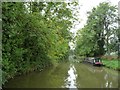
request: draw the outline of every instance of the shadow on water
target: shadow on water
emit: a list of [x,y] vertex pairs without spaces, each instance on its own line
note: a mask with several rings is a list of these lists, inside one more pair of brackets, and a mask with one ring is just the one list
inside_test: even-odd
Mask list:
[[40,72],[33,72],[27,75],[21,75],[23,76],[16,77],[8,82],[9,83],[6,83],[5,87],[8,88],[62,88],[60,87],[64,85],[64,81],[67,76],[67,72],[65,71],[68,71],[69,67],[69,63],[67,63],[63,62],[65,63],[60,63],[58,66],[54,67],[50,67]]
[[7,88],[68,88],[69,90],[73,88],[77,90],[77,88],[118,88],[118,72],[114,70],[109,69],[102,67],[96,67],[89,64],[78,63],[70,62],[66,62],[68,63],[62,62],[64,63],[60,63],[58,66],[54,67],[50,67],[46,69],[41,72],[33,72],[29,74],[16,77],[8,82],[5,86]]

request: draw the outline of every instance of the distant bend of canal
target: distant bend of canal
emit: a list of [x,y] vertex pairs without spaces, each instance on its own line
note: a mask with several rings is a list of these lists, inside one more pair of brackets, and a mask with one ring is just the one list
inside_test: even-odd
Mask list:
[[114,70],[103,67],[97,67],[90,64],[79,63],[73,62],[63,62],[58,65],[59,66],[54,67],[51,67],[47,68],[40,72],[39,71],[30,73],[26,75],[24,75],[18,76],[13,79],[12,79],[7,83],[5,84],[5,88],[77,88],[75,89],[80,88],[118,88],[118,81],[119,77],[118,74],[119,72]]

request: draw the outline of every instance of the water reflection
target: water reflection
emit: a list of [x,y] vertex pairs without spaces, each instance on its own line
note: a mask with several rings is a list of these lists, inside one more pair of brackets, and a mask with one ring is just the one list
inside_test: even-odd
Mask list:
[[78,76],[77,79],[77,87],[80,88],[118,88],[118,72],[114,70],[105,68],[103,67],[97,67],[87,64],[75,64],[75,67],[77,71]]
[[77,90],[79,88],[118,88],[118,72],[114,70],[105,68],[103,67],[96,67],[89,64],[77,63],[73,63],[73,62],[71,63],[61,63],[57,66],[55,67],[51,67],[47,68],[41,72],[33,72],[26,75],[21,75],[23,76],[16,77],[8,82],[9,83],[6,83],[5,87],[10,88],[66,88],[70,90],[71,89],[73,90],[73,88]]
[[73,64],[70,64],[70,67],[68,71],[68,76],[66,80],[65,78],[65,87],[71,89],[73,88],[77,90],[77,85],[76,81],[77,75],[76,70]]
[[62,88],[60,87],[64,85],[64,81],[67,76],[67,72],[69,68],[69,65],[71,64],[67,63],[63,62],[65,63],[61,63],[55,67],[51,67],[47,68],[44,70],[40,72],[39,71],[35,72],[32,72],[26,75],[23,75],[16,77],[8,82],[9,83],[6,83],[5,87],[8,88]]

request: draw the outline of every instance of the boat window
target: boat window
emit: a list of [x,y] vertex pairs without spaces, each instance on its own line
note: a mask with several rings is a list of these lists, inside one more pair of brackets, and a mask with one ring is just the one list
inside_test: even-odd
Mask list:
[[100,60],[101,59],[97,58],[96,57],[95,62],[100,62]]

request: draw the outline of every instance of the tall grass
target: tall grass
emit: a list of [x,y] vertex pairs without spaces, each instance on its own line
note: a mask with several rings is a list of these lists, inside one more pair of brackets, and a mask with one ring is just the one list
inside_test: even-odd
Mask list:
[[104,65],[109,68],[115,69],[116,70],[120,70],[120,64],[119,66],[120,61],[118,60],[114,60],[102,59],[103,65]]

